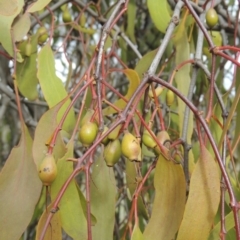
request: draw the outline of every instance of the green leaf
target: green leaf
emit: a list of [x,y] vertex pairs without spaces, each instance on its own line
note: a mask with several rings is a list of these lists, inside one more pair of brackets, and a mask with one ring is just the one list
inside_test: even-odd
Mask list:
[[[77,240],[87,239],[87,223],[82,207],[79,197],[77,188],[75,184],[74,178],[69,185],[64,193],[59,205],[59,209],[62,226],[65,232],[74,239]],[[67,161],[68,158],[73,158],[73,143],[72,141],[68,143],[68,149],[64,157],[57,161],[58,174],[56,178],[51,187],[51,196],[52,202],[56,198],[63,185],[72,173],[73,169],[73,161]]]
[[[48,145],[57,126],[56,116],[61,106],[61,104],[59,104],[44,113],[39,121],[35,131],[35,134],[33,144],[33,157],[36,165],[38,166],[46,155],[48,149],[47,145]],[[53,151],[53,156],[54,154],[55,159],[61,158],[65,153],[65,146],[60,136],[61,135],[58,135],[56,141]]]
[[[32,53],[29,57],[25,57],[23,62],[17,62],[16,69],[16,79],[19,91],[27,98],[32,101],[36,99],[38,97],[37,84],[38,86],[37,71],[37,65],[36,61],[37,57],[37,37],[35,34],[31,39],[30,44],[31,42],[32,49]],[[20,51],[25,49],[28,40],[23,42],[21,42],[17,47],[21,50]]]
[[76,30],[80,32],[92,35],[93,34],[97,31],[96,30],[92,28],[86,28],[81,26],[75,22],[71,22],[68,24]]
[[39,181],[37,170],[32,157],[32,140],[25,125],[22,128],[22,135],[18,146],[12,149],[12,150],[0,174],[0,224],[1,228],[0,235],[0,239],[19,239],[30,222],[34,212],[34,210],[40,195],[42,186],[40,179]]
[[[62,234],[61,223],[60,214],[58,210],[53,216],[47,228],[44,238],[44,240],[62,240]],[[47,220],[49,212],[51,209],[52,208],[52,204],[51,204],[46,208],[48,209],[44,211],[39,220],[38,223],[36,231],[36,240],[40,239],[41,234]]]
[[179,231],[177,240],[196,240],[200,240],[207,239],[209,235],[216,213],[218,209],[220,198],[220,178],[219,173],[218,166],[214,159],[210,154],[206,148],[203,145],[201,148],[200,157],[194,169],[191,177],[189,193],[182,222]]
[[[71,100],[67,99],[67,93],[65,89],[61,80],[56,76],[55,69],[55,65],[53,53],[49,44],[46,44],[41,50],[38,56],[38,67],[37,76],[39,80],[39,82],[45,98],[50,108],[51,107],[52,107],[64,99],[66,101],[63,105],[60,111],[59,110],[58,120],[61,119],[69,104]],[[72,130],[75,124],[75,120],[74,111],[71,109],[64,123],[63,128],[65,130],[68,132]]]
[[[139,86],[140,82],[139,76],[138,75],[136,71],[131,69],[126,69],[122,71],[124,72],[127,77],[129,81],[128,91],[126,95],[125,96],[126,99],[129,100],[135,91],[138,86]],[[122,109],[126,106],[126,102],[122,99],[119,99],[113,103],[117,108]],[[117,112],[115,109],[110,106],[102,110],[104,115],[109,115]]]
[[[11,34],[11,29],[13,21],[18,14],[19,14],[22,9],[23,5],[23,0],[18,0],[17,3],[12,6],[16,7],[16,4],[17,4],[18,7],[16,11],[14,9],[14,14],[10,16],[6,16],[0,15],[1,31],[2,34],[0,34],[0,42],[5,50],[7,51],[10,56],[13,56],[13,42]],[[19,61],[22,61],[21,55],[18,52],[17,56],[17,60]]]
[[92,232],[93,240],[97,240],[101,239],[108,240],[113,240],[113,233],[115,218],[115,214],[116,192],[117,194],[116,183],[114,173],[112,168],[108,168],[104,162],[102,153],[92,166],[92,170],[90,186],[91,206],[91,211],[95,217],[96,217],[97,221],[96,225],[92,227]]
[[152,17],[153,22],[157,28],[157,29],[163,33],[165,33],[168,26],[170,22],[171,18],[169,11],[169,8],[167,0],[148,0],[147,3],[148,8],[150,13],[151,19]]
[[22,15],[14,22],[12,29],[15,41],[21,41],[23,38],[28,32],[30,28],[31,24],[30,17],[28,13],[26,13]]
[[132,233],[131,240],[144,240],[144,237],[138,225],[139,224],[135,224],[134,228]]
[[39,0],[37,1],[32,4],[31,5],[28,9],[27,12],[31,13],[42,10],[44,7],[48,5],[51,1],[52,0]]
[[7,0],[9,1],[4,0],[0,0],[0,15],[6,16],[10,16],[16,14],[17,10],[18,12],[18,7],[19,1],[15,0]]
[[127,28],[126,32],[130,39],[134,44],[136,43],[135,34],[135,29],[136,13],[136,4],[134,0],[130,0],[128,5],[127,12]]
[[185,178],[181,164],[175,164],[171,161],[167,160],[161,155],[160,155],[157,163],[154,178],[155,196],[152,209],[152,214],[149,222],[145,229],[144,234],[145,239],[149,239],[154,240],[164,239],[168,240],[173,239],[180,225],[183,215],[185,206],[186,196],[186,187]]
[[157,52],[157,48],[156,50],[151,51],[147,53],[140,59],[135,68],[135,70],[138,74],[140,79],[142,78],[144,73],[147,71],[151,64]]

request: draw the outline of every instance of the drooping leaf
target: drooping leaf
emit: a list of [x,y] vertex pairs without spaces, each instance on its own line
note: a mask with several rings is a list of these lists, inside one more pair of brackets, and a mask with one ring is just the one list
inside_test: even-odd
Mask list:
[[[52,107],[67,97],[67,93],[65,89],[61,80],[56,76],[55,69],[55,65],[53,53],[49,44],[46,44],[41,50],[38,56],[38,67],[37,76],[39,80],[39,82],[45,98],[50,108],[51,107]],[[74,111],[71,109],[64,123],[63,128],[63,129],[67,131],[71,131],[74,127],[75,120]],[[70,103],[70,99],[66,99],[66,101],[63,105],[60,111],[59,110],[58,120],[61,119],[67,107]]]
[[[17,62],[16,71],[16,79],[19,91],[27,98],[32,101],[36,99],[38,97],[37,84],[38,86],[37,71],[37,65],[36,61],[37,55],[37,39],[36,35],[31,38],[30,42],[32,47],[32,52],[30,56],[29,57],[25,57],[23,62],[19,63],[20,62]],[[22,42],[17,46],[20,50],[20,52],[25,50],[26,45],[28,40],[23,42]],[[24,53],[21,54],[24,55]]]
[[39,0],[30,5],[28,9],[27,8],[27,12],[31,13],[42,10],[44,7],[48,5],[51,1],[52,0]]
[[18,147],[13,148],[0,174],[0,224],[1,228],[0,235],[0,239],[19,239],[31,220],[35,206],[40,196],[42,185],[37,172],[36,166],[34,163],[32,155],[32,140],[25,125],[22,128],[22,134]]
[[[126,95],[125,96],[126,99],[129,100],[133,94],[140,83],[139,77],[136,71],[131,69],[126,69],[122,71],[127,77],[129,81],[128,91]],[[122,109],[126,106],[126,102],[122,99],[119,99],[113,103],[117,108]],[[104,115],[109,115],[117,112],[115,109],[110,106],[102,110]]]
[[92,167],[92,172],[90,185],[91,205],[91,210],[92,214],[96,217],[97,221],[96,225],[92,227],[92,232],[93,240],[97,240],[101,239],[108,240],[113,240],[113,233],[115,218],[115,207],[116,189],[116,185],[114,173],[112,168],[108,168],[105,163],[102,154],[95,162]]
[[220,179],[219,172],[217,164],[206,148],[203,145],[201,148],[200,157],[193,171],[190,183],[189,195],[187,201],[183,218],[178,234],[177,240],[189,240],[187,239],[203,240],[208,238],[216,213],[218,209],[220,198]]
[[[59,104],[45,112],[39,121],[35,131],[35,134],[33,144],[33,157],[36,165],[38,166],[46,155],[48,148],[46,145],[48,145],[57,126],[57,122],[56,120],[57,114],[61,106],[61,104]],[[53,151],[53,156],[57,159],[62,157],[65,153],[65,146],[60,136],[61,135],[58,135]]]
[[[46,231],[44,238],[44,240],[61,240],[62,238],[62,234],[61,223],[60,214],[58,210],[57,212],[55,212]],[[41,236],[42,231],[45,225],[48,216],[50,209],[51,211],[52,205],[51,203],[43,213],[39,219],[36,231],[36,240],[39,240]]]
[[160,239],[164,239],[168,240],[173,239],[180,225],[183,215],[185,206],[186,196],[186,187],[185,178],[181,164],[175,164],[171,161],[167,160],[161,155],[160,155],[156,166],[154,178],[155,196],[152,209],[152,214],[149,222],[143,234],[146,239],[156,240]]
[[148,0],[147,3],[151,18],[152,18],[153,22],[157,28],[157,29],[163,33],[165,33],[168,26],[170,22],[171,18],[169,11],[169,8],[167,0]]
[[140,229],[138,225],[139,224],[135,224],[134,228],[132,233],[131,240],[144,240],[144,238],[143,234]]
[[156,50],[151,51],[147,53],[140,59],[135,68],[135,70],[138,74],[140,79],[142,78],[144,73],[147,71],[151,64],[157,52],[157,48]]
[[[86,220],[79,197],[77,188],[75,184],[75,180],[73,179],[67,188],[60,202],[59,206],[59,210],[62,226],[65,232],[74,239],[77,240],[87,239],[87,224]],[[72,141],[68,143],[68,149],[65,155],[57,161],[58,174],[55,180],[51,186],[51,196],[52,202],[56,198],[61,188],[71,174],[73,170],[73,161],[67,161],[68,158],[73,158],[73,143]]]
[[28,32],[30,28],[31,23],[29,14],[28,13],[24,13],[26,14],[21,15],[13,25],[12,30],[14,36],[14,40],[17,41],[21,41],[23,38]]
[[0,0],[0,15],[6,16],[10,16],[15,14],[17,12],[18,8],[19,1],[17,0],[7,0],[9,1],[4,0]]
[[134,32],[135,28],[136,14],[136,5],[135,1],[131,0],[130,0],[128,5],[127,14],[127,28],[126,32],[133,43],[136,43],[135,34],[135,30]]
[[[1,32],[5,34],[0,34],[0,42],[5,50],[7,51],[10,56],[12,56],[14,55],[13,48],[13,42],[11,34],[11,29],[13,21],[15,18],[20,12],[23,6],[24,1],[22,0],[18,0],[17,3],[17,10],[14,10],[14,14],[10,16],[11,15],[7,16],[0,15],[1,31]],[[22,61],[21,55],[18,52],[17,55],[17,61]],[[13,4],[14,7],[16,7],[16,4]]]

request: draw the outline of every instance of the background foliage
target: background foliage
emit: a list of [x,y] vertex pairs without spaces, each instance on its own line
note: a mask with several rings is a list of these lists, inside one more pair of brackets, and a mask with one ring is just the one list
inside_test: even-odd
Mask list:
[[[88,1],[81,0],[61,1],[40,0],[36,1],[10,0],[0,2],[0,131],[1,135],[0,154],[0,239],[55,239],[98,239],[109,240],[128,239],[135,240],[184,239],[240,239],[239,206],[238,202],[240,198],[239,173],[240,105],[238,104],[240,95],[239,78],[239,41],[240,33],[238,1],[216,0],[182,1],[166,0],[112,1],[108,0]],[[51,186],[44,187],[38,176],[39,167],[46,154],[53,155],[57,165],[57,176]],[[98,133],[93,143],[86,145],[78,135],[86,121],[97,124]],[[206,24],[205,15],[209,8],[214,8],[218,15],[218,23],[211,28]],[[122,144],[121,149],[117,147],[111,152],[108,147],[114,142],[119,146],[119,139]],[[116,164],[107,162],[109,158],[115,158]],[[127,135],[127,144],[123,144]]]

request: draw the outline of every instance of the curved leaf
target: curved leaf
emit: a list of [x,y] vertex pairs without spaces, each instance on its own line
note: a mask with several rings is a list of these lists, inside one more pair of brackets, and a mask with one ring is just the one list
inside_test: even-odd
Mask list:
[[37,170],[32,157],[32,140],[25,125],[22,129],[22,134],[18,147],[13,148],[0,174],[0,224],[1,228],[0,235],[0,239],[19,239],[30,222],[34,212],[35,206],[40,196],[42,185],[38,175]]
[[[61,221],[59,211],[57,211],[53,216],[48,227],[44,237],[44,240],[62,240],[62,236]],[[48,209],[44,211],[39,220],[36,231],[36,240],[39,240],[44,226],[48,216],[48,214],[52,207],[52,204],[51,204],[46,208]]]
[[34,12],[39,11],[41,10],[51,2],[51,0],[39,0],[37,1],[32,4],[31,5],[28,9],[27,12],[33,13]]
[[[38,67],[37,76],[39,80],[39,82],[45,98],[50,108],[57,104],[61,101],[66,99],[67,95],[67,93],[65,89],[61,80],[56,76],[55,69],[55,65],[53,53],[49,44],[46,44],[41,50],[38,56]],[[75,118],[73,110],[71,109],[64,123],[63,128],[63,129],[67,131],[71,131],[72,130],[75,124]],[[66,101],[59,112],[58,121],[62,117],[67,107],[70,103],[70,101],[68,98]]]
[[117,193],[116,189],[116,185],[114,173],[112,168],[107,167],[103,158],[102,153],[101,156],[97,159],[93,165],[90,185],[91,207],[92,214],[96,217],[97,221],[96,225],[92,227],[92,232],[93,240],[97,240],[101,239],[108,240],[113,240],[113,233],[115,218],[115,211],[116,193]]
[[153,205],[152,210],[152,214],[149,222],[145,229],[144,234],[145,239],[157,240],[161,239],[168,240],[174,239],[174,237],[180,225],[183,215],[185,206],[186,196],[186,187],[185,178],[181,164],[175,164],[171,161],[166,160],[162,155],[160,155],[157,163],[154,178],[155,196]]
[[[59,210],[62,226],[65,232],[74,239],[77,240],[87,239],[87,223],[82,207],[75,182],[73,179],[68,186],[60,202],[59,206]],[[52,202],[56,198],[61,188],[71,174],[73,170],[73,161],[67,161],[67,158],[73,157],[73,143],[69,141],[67,152],[64,157],[58,160],[57,163],[58,173],[57,177],[51,186],[51,196]]]
[[169,23],[170,23],[171,17],[169,13],[169,8],[167,0],[148,0],[147,3],[150,14],[153,21],[153,22],[157,28],[157,29],[163,33],[165,33]]
[[9,1],[4,0],[0,0],[0,15],[9,16],[13,15],[17,12],[18,8],[18,0],[7,0]]
[[127,28],[126,32],[133,43],[136,43],[135,34],[135,28],[136,14],[136,10],[137,10],[135,1],[134,0],[130,0],[128,5],[127,12]]
[[136,223],[135,225],[132,233],[131,240],[144,240],[144,237],[138,225]]
[[196,164],[191,177],[190,185],[189,194],[185,209],[184,215],[178,234],[177,240],[199,240],[203,240],[208,238],[216,213],[218,209],[220,198],[220,179],[219,172],[217,164],[206,148],[202,146],[200,154],[200,158]]
[[[139,76],[138,75],[136,71],[132,69],[125,69],[123,71],[127,77],[129,81],[128,91],[126,95],[125,96],[126,99],[129,100],[135,91],[138,86],[139,86],[140,82]],[[126,102],[123,99],[119,99],[113,103],[117,108],[122,109],[126,106]],[[117,112],[115,109],[110,106],[102,110],[104,115],[109,115]]]

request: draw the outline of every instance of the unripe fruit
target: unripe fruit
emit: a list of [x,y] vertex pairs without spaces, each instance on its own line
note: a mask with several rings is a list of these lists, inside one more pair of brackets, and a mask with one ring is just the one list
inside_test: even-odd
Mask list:
[[121,146],[122,154],[126,157],[131,161],[141,161],[141,148],[139,142],[136,137],[134,137],[131,133],[127,132],[126,132],[123,137]]
[[[142,141],[144,144],[146,146],[150,148],[154,148],[157,144],[156,142],[147,130],[146,130],[143,132]],[[153,131],[152,133],[154,134]]]
[[[163,88],[164,87],[159,87],[161,86],[158,87],[155,89],[156,97],[160,96],[161,92],[162,94]],[[153,92],[151,88],[149,90],[149,96],[150,98],[154,98]]]
[[42,161],[39,166],[38,173],[38,175],[40,179],[43,183],[43,185],[47,186],[51,185],[51,184],[55,179],[57,175],[57,166],[54,157],[51,155],[46,155],[46,156]]
[[90,121],[94,113],[94,110],[89,108],[86,113],[83,117],[80,122],[80,127],[82,127],[85,123]]
[[62,18],[63,22],[67,23],[72,21],[72,18],[70,13],[68,9],[67,8],[63,11],[62,16]]
[[79,140],[83,145],[83,146],[87,147],[91,145],[95,139],[97,135],[98,131],[98,128],[96,124],[92,122],[88,121],[90,122],[86,122],[81,128],[79,132]]
[[211,8],[207,10],[205,18],[206,18],[206,22],[209,27],[212,28],[218,23],[218,15],[214,8]]
[[118,162],[121,156],[121,145],[119,139],[115,139],[114,141],[109,142],[107,146],[104,149],[104,159],[107,165],[107,166],[112,167]]
[[166,94],[166,103],[169,108],[174,102],[174,93],[170,90],[168,90]]
[[32,51],[32,46],[31,42],[28,41],[26,44],[25,49],[25,56],[29,57],[31,55]]
[[[169,135],[167,131],[160,131],[159,133],[158,131],[157,138],[159,143],[163,145],[168,141],[170,141],[170,139]],[[154,148],[155,153],[158,154],[162,153],[162,152],[158,145],[157,144]],[[168,154],[169,150],[169,149],[164,146],[162,146],[162,150],[164,151],[163,154],[166,155]]]
[[41,44],[45,43],[48,37],[48,33],[46,28],[43,26],[39,28],[37,32],[38,36],[39,36],[38,39],[38,43]]

